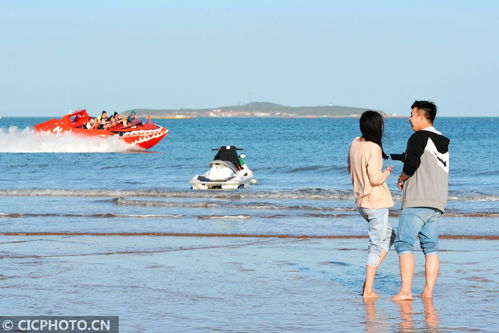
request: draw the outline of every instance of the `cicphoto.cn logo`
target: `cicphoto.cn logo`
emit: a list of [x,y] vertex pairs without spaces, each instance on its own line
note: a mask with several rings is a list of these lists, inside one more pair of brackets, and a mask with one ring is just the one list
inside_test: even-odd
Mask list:
[[33,316],[13,316],[11,317],[0,317],[0,333],[13,332],[32,332],[49,333],[83,332],[91,333],[94,332],[119,333],[119,318],[116,316]]
[[7,319],[1,322],[1,328],[6,331],[10,331],[14,329],[14,324],[12,320]]

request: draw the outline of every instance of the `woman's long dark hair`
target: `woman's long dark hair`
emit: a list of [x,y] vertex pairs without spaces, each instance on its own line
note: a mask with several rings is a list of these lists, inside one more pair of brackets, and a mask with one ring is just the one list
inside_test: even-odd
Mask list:
[[376,143],[381,147],[383,160],[388,158],[383,149],[382,143],[382,139],[384,128],[384,122],[383,117],[379,113],[374,111],[368,110],[363,113],[360,118],[360,129],[363,137],[366,141],[370,141]]

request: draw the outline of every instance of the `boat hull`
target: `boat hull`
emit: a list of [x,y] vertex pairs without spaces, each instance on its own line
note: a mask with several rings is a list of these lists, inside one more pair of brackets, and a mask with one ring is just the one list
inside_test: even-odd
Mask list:
[[192,190],[233,190],[245,188],[256,181],[253,179],[249,179],[230,181],[200,181],[196,176],[190,181]]
[[[230,168],[224,168],[217,164],[223,161],[215,161],[210,162],[210,168],[204,175],[196,175],[190,180],[192,190],[232,190],[246,188],[251,184],[257,183],[252,172],[246,164],[243,165],[241,170],[237,170]],[[213,171],[218,169],[216,168],[225,169],[226,173],[215,172],[216,175],[226,177],[226,179],[214,178],[216,179],[210,178],[214,175]]]
[[154,146],[162,140],[168,134],[168,130],[162,127],[158,126],[157,129],[146,130],[142,130],[130,131],[123,134],[122,138],[125,142],[129,144],[138,146],[144,149],[148,149]]
[[85,137],[101,137],[116,136],[128,144],[145,149],[150,149],[161,141],[168,133],[168,129],[150,122],[137,126],[113,128],[107,130],[101,129],[84,129],[84,124],[88,121],[89,117],[85,110],[79,110],[60,119],[52,119],[34,126],[36,132],[48,132],[56,135],[69,134]]

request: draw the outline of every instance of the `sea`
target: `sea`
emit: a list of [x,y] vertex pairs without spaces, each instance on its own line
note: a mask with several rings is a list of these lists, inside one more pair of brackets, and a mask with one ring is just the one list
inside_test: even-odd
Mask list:
[[[0,293],[0,315],[118,315],[122,332],[497,332],[499,227],[499,152],[496,141],[499,118],[436,118],[435,127],[450,139],[449,203],[439,223],[441,270],[433,300],[416,298],[413,302],[391,302],[389,296],[396,294],[400,286],[397,255],[391,251],[378,271],[374,286],[381,298],[364,302],[360,294],[365,268],[368,226],[356,211],[346,159],[350,142],[361,133],[356,118],[205,118],[153,120],[170,131],[167,137],[149,151],[135,149],[114,138],[85,138],[36,134],[32,126],[48,118],[7,117],[0,119]],[[231,144],[243,149],[246,162],[258,181],[247,188],[230,191],[192,191],[190,179],[206,171],[217,147]],[[386,118],[383,146],[387,153],[402,153],[412,132],[407,119]],[[387,183],[397,204],[390,211],[390,223],[396,228],[400,211],[400,193],[395,182],[403,167],[400,161],[385,160],[395,168]],[[421,292],[424,285],[424,258],[417,244],[413,294]]]
[[[0,120],[0,163],[2,170],[0,181],[0,224],[2,232],[133,232],[322,235],[364,235],[365,231],[354,205],[350,178],[347,171],[346,158],[350,142],[359,134],[358,118],[320,118],[310,119],[276,118],[219,118],[157,119],[156,123],[169,129],[169,135],[149,151],[140,151],[114,138],[81,138],[70,136],[37,135],[32,126],[49,118],[6,117]],[[495,142],[499,118],[453,118],[443,117],[436,120],[435,127],[450,139],[450,156],[449,201],[440,233],[452,235],[499,235],[499,151]],[[217,190],[208,192],[191,190],[189,181],[195,175],[204,173],[214,156],[212,149],[223,145],[234,145],[241,148],[248,166],[253,170],[257,183],[248,188],[234,191]],[[384,150],[388,153],[402,153],[412,131],[406,118],[389,118],[385,121]],[[387,160],[383,164],[395,167],[387,183],[395,199],[401,196],[396,186],[396,179],[402,168],[402,162]],[[400,205],[398,199],[391,216],[396,220]]]

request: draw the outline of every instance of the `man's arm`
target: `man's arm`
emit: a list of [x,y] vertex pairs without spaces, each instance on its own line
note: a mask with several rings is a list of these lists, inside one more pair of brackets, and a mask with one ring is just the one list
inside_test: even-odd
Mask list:
[[404,164],[403,171],[398,178],[397,187],[402,190],[404,182],[411,176],[414,174],[419,167],[421,162],[421,157],[424,151],[427,142],[428,136],[420,132],[416,132],[409,138],[406,149],[405,156],[405,160]]

